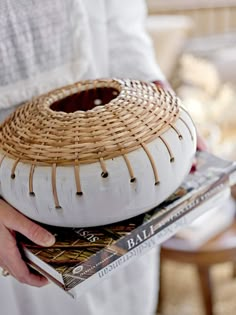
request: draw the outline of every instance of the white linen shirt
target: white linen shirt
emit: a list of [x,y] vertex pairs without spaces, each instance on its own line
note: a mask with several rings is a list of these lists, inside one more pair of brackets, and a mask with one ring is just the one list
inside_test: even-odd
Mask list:
[[[147,80],[160,80],[165,79],[156,63],[151,42],[145,31],[145,25],[146,9],[144,0],[18,0],[1,0],[0,5],[0,122],[4,119],[15,107],[33,97],[50,90],[83,79],[108,78],[114,77]],[[43,315],[48,314],[65,315],[150,315],[154,313],[156,303],[158,280],[158,257],[156,249],[136,260],[126,267],[122,268],[114,275],[100,283],[75,301],[52,283],[42,288],[37,288],[19,283],[11,277],[0,277],[0,295],[1,315]]]
[[0,5],[0,109],[8,108],[14,105],[19,104],[33,97],[63,85],[72,83],[82,79],[109,78],[114,77],[144,80],[162,80],[163,76],[155,60],[152,44],[145,31],[146,6],[144,0],[54,0],[50,1],[44,0],[1,0]]

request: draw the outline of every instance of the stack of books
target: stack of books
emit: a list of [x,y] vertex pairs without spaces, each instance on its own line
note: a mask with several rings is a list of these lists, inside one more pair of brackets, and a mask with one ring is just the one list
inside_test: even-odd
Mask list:
[[47,277],[75,298],[93,286],[133,261],[139,256],[144,254],[154,247],[160,244],[191,223],[200,216],[230,195],[230,187],[236,183],[236,162],[223,160],[206,152],[197,152],[196,158],[197,162],[195,171],[189,174],[179,188],[164,202],[146,213],[119,223],[93,228],[65,228],[42,225],[56,236],[56,242],[51,248],[39,247],[19,234],[19,241],[22,246],[26,262],[32,267]]

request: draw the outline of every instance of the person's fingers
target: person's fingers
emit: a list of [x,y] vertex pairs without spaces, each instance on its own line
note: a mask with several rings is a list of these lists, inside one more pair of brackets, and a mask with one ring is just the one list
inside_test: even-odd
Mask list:
[[53,235],[43,228],[30,220],[6,203],[4,203],[4,208],[1,222],[9,229],[11,229],[18,232],[22,234],[35,243],[42,246],[51,246],[53,245],[55,241],[55,237]]
[[8,271],[11,275],[19,281],[19,282],[39,287],[43,286],[49,282],[45,277],[31,273],[28,268],[26,264],[22,259],[21,255],[16,243],[14,236],[9,232],[5,226],[1,225],[0,228],[0,265],[3,269]]
[[201,135],[197,133],[197,150],[202,151],[208,151],[208,149],[209,149],[206,141]]
[[[5,269],[9,271],[10,274],[20,282],[26,284],[33,286],[40,287],[44,286],[44,285],[48,284],[48,280],[43,276],[39,274],[38,275],[30,272],[30,271],[24,261],[21,259],[19,251],[17,249],[18,253],[17,252],[13,255],[11,259],[6,260],[5,265]],[[13,257],[17,263],[16,265],[12,259]]]
[[156,85],[156,86],[168,91],[172,92],[171,93],[175,94],[175,93],[172,88],[169,82],[165,80],[156,80],[152,82]]
[[190,170],[190,173],[194,173],[195,172],[197,167],[197,163],[196,159],[194,159]]
[[35,243],[42,246],[51,246],[55,241],[55,237],[46,230],[37,224],[33,222],[2,200],[0,200],[0,266],[6,270],[15,278],[20,282],[34,286],[41,287],[48,283],[48,280],[46,278],[39,274],[34,273],[30,271],[27,265],[22,258],[21,254],[17,245],[15,235],[15,231],[19,232],[31,240]]

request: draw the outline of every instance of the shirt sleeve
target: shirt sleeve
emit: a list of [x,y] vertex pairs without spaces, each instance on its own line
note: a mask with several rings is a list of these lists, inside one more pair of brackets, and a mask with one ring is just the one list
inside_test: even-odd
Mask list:
[[144,0],[109,0],[107,3],[107,24],[108,36],[110,77],[126,78],[149,81],[160,80],[158,81],[166,80],[159,66],[156,61],[152,42],[146,31],[147,8]]

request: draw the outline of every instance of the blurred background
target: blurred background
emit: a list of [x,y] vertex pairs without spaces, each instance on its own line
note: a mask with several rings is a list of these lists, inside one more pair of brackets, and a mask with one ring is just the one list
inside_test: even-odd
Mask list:
[[[157,61],[176,92],[192,116],[199,131],[205,138],[211,151],[217,155],[230,160],[236,160],[236,0],[153,0],[147,0],[149,15],[147,23],[147,28],[153,40]],[[162,284],[161,309],[158,314],[167,315],[203,315],[207,314],[224,315],[236,315],[236,278],[232,276],[236,265],[228,262],[211,266],[211,282],[213,298],[212,311],[207,311],[202,300],[202,294],[195,265],[174,262],[167,259],[162,262]],[[225,218],[225,226],[219,227],[219,231],[215,230],[216,234],[229,227],[235,217],[235,201],[234,204],[225,203],[218,213],[224,213],[224,219],[228,214],[228,222]],[[206,224],[210,226],[213,221],[208,216]],[[236,236],[232,236],[236,245]],[[210,236],[205,240],[205,243],[209,240]],[[227,246],[227,239],[223,245]],[[204,245],[204,236],[201,244]],[[204,225],[203,219],[200,225]]]
[[192,115],[200,130],[208,140],[209,144],[213,152],[228,158],[236,159],[236,93],[235,89],[236,83],[236,0],[210,0],[206,1],[200,0],[147,0],[149,10],[148,29],[154,42],[157,60],[173,87]]

